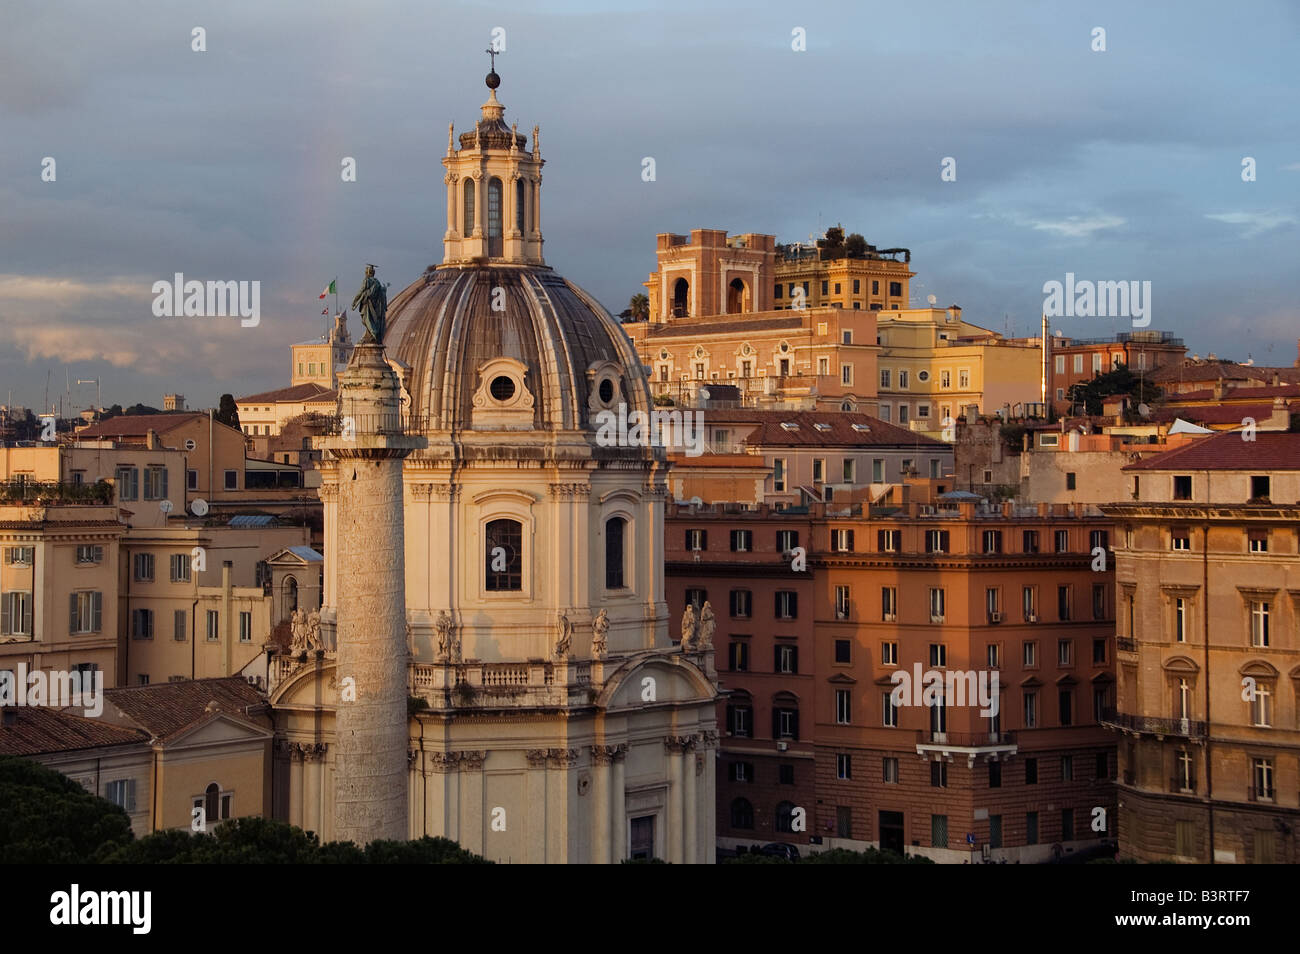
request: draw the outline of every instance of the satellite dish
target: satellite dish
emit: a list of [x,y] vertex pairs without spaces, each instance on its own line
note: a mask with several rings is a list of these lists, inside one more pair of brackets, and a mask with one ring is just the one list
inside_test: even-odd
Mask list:
[[937,297],[932,294],[927,297],[927,301],[931,306],[935,306],[937,303]]
[[207,502],[202,498],[196,498],[191,502],[190,507],[192,513],[196,516],[202,517],[207,514],[209,508]]
[[170,513],[173,509],[173,505],[171,501],[166,499],[164,499],[159,502],[159,509],[164,514]]
[[1063,337],[1063,332],[1059,329],[1054,330],[1054,336],[1058,338]]
[[1149,418],[1151,409],[1146,403],[1140,403],[1137,409],[1140,416],[1144,418]]
[[703,502],[701,498],[697,495],[692,497],[690,501],[691,505],[697,508],[702,506]]

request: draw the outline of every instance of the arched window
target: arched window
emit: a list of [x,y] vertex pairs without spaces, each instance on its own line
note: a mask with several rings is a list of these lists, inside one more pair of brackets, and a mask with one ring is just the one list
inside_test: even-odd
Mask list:
[[689,313],[689,282],[684,278],[678,278],[675,282],[673,288],[673,317],[687,317]]
[[464,182],[463,193],[463,235],[468,238],[473,233],[475,218],[475,192],[476,180],[467,177]]
[[525,231],[526,215],[526,187],[524,179],[520,178],[516,180],[516,197],[515,201],[516,219],[515,228],[522,233]]
[[219,802],[220,788],[216,783],[212,783],[205,789],[205,820],[210,823],[219,819]]
[[296,579],[291,576],[286,578],[284,585],[284,612],[286,617],[299,608],[298,595],[298,585]]
[[726,312],[729,314],[742,313],[745,309],[747,294],[744,280],[737,278],[729,282]]
[[500,178],[494,177],[489,180],[488,189],[487,221],[488,253],[490,257],[499,257],[503,254],[502,243],[503,186]]
[[489,522],[486,527],[485,561],[486,565],[486,590],[491,591],[518,591],[522,589],[522,525],[517,521],[509,519],[497,519]]
[[795,807],[793,803],[786,801],[777,804],[775,817],[776,821],[776,831],[779,833],[793,833],[793,814]]
[[607,589],[621,589],[625,587],[624,572],[625,534],[626,521],[621,517],[616,516],[607,520],[605,526],[605,568]]
[[749,830],[754,828],[754,816],[752,804],[746,798],[735,798],[731,804],[731,828]]

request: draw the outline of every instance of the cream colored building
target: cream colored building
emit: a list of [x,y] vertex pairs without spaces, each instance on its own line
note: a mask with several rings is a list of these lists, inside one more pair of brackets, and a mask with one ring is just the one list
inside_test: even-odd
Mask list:
[[1115,523],[1118,706],[1103,719],[1119,732],[1119,839],[1121,855],[1139,859],[1208,863],[1296,863],[1300,858],[1300,549],[1300,434],[1260,432],[1252,443],[1235,434],[1214,435],[1127,467],[1132,499],[1101,507]]
[[[337,385],[338,372],[347,364],[353,344],[347,326],[347,316],[345,311],[335,315],[333,325],[327,334],[318,339],[302,341],[291,345],[290,387],[295,387],[304,384],[316,384],[323,390],[333,390]],[[241,423],[243,423],[243,408],[241,407]]]
[[[661,448],[597,446],[597,416],[620,405],[647,412],[652,396],[639,359],[617,323],[592,297],[542,264],[540,148],[506,124],[494,87],[478,123],[447,146],[445,262],[391,299],[385,340],[409,410],[400,421],[358,421],[358,434],[416,432],[429,442],[402,464],[403,559],[374,559],[370,584],[386,587],[393,572],[404,574],[411,702],[408,751],[409,834],[444,836],[498,861],[613,862],[635,855],[685,863],[714,860],[717,681],[711,647],[674,647],[663,591],[663,518],[667,461]],[[387,504],[372,533],[349,530],[357,514],[340,511],[341,486],[369,463],[336,437],[324,465],[325,561],[324,650],[275,658],[271,699],[277,716],[277,815],[332,838],[336,823],[334,723],[346,674],[338,670],[334,631],[343,583],[339,568],[392,534]]]

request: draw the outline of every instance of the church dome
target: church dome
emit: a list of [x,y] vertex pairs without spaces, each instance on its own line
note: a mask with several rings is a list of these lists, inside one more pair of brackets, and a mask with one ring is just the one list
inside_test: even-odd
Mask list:
[[432,269],[395,297],[389,307],[384,343],[387,354],[401,363],[412,418],[429,430],[493,429],[592,430],[600,410],[651,410],[649,387],[635,350],[618,322],[589,294],[544,266],[503,265],[445,266]]

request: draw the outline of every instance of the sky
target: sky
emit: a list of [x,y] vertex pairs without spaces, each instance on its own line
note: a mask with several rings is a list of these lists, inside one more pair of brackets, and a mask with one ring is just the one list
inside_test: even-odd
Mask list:
[[[498,97],[523,133],[540,123],[544,169],[541,218],[547,263],[619,313],[654,268],[655,233],[704,228],[775,234],[780,242],[805,241],[837,222],[876,246],[912,249],[912,306],[961,304],[964,318],[1002,333],[1036,334],[1047,281],[1151,281],[1151,327],[1183,337],[1190,352],[1290,367],[1297,360],[1300,302],[1300,5],[1292,2],[926,2],[525,2],[516,3],[120,0],[8,0],[0,40],[0,400],[38,408],[64,394],[65,410],[93,404],[98,378],[104,403],[161,405],[163,393],[182,392],[191,408],[289,384],[289,345],[324,331],[320,290],[337,275],[340,301],[349,303],[371,261],[393,296],[441,258],[446,216],[442,165],[448,121],[464,132],[478,119],[494,28],[504,30]],[[260,322],[253,328],[232,317],[155,317],[153,283],[178,273],[196,280],[260,281]],[[1055,326],[1078,338],[1132,330],[1129,319],[1063,318]],[[355,159],[356,181],[342,181],[344,158]],[[944,158],[955,159],[956,180],[941,177]],[[193,50],[195,27],[205,30],[206,51]],[[644,158],[654,158],[655,180],[642,179]]]

